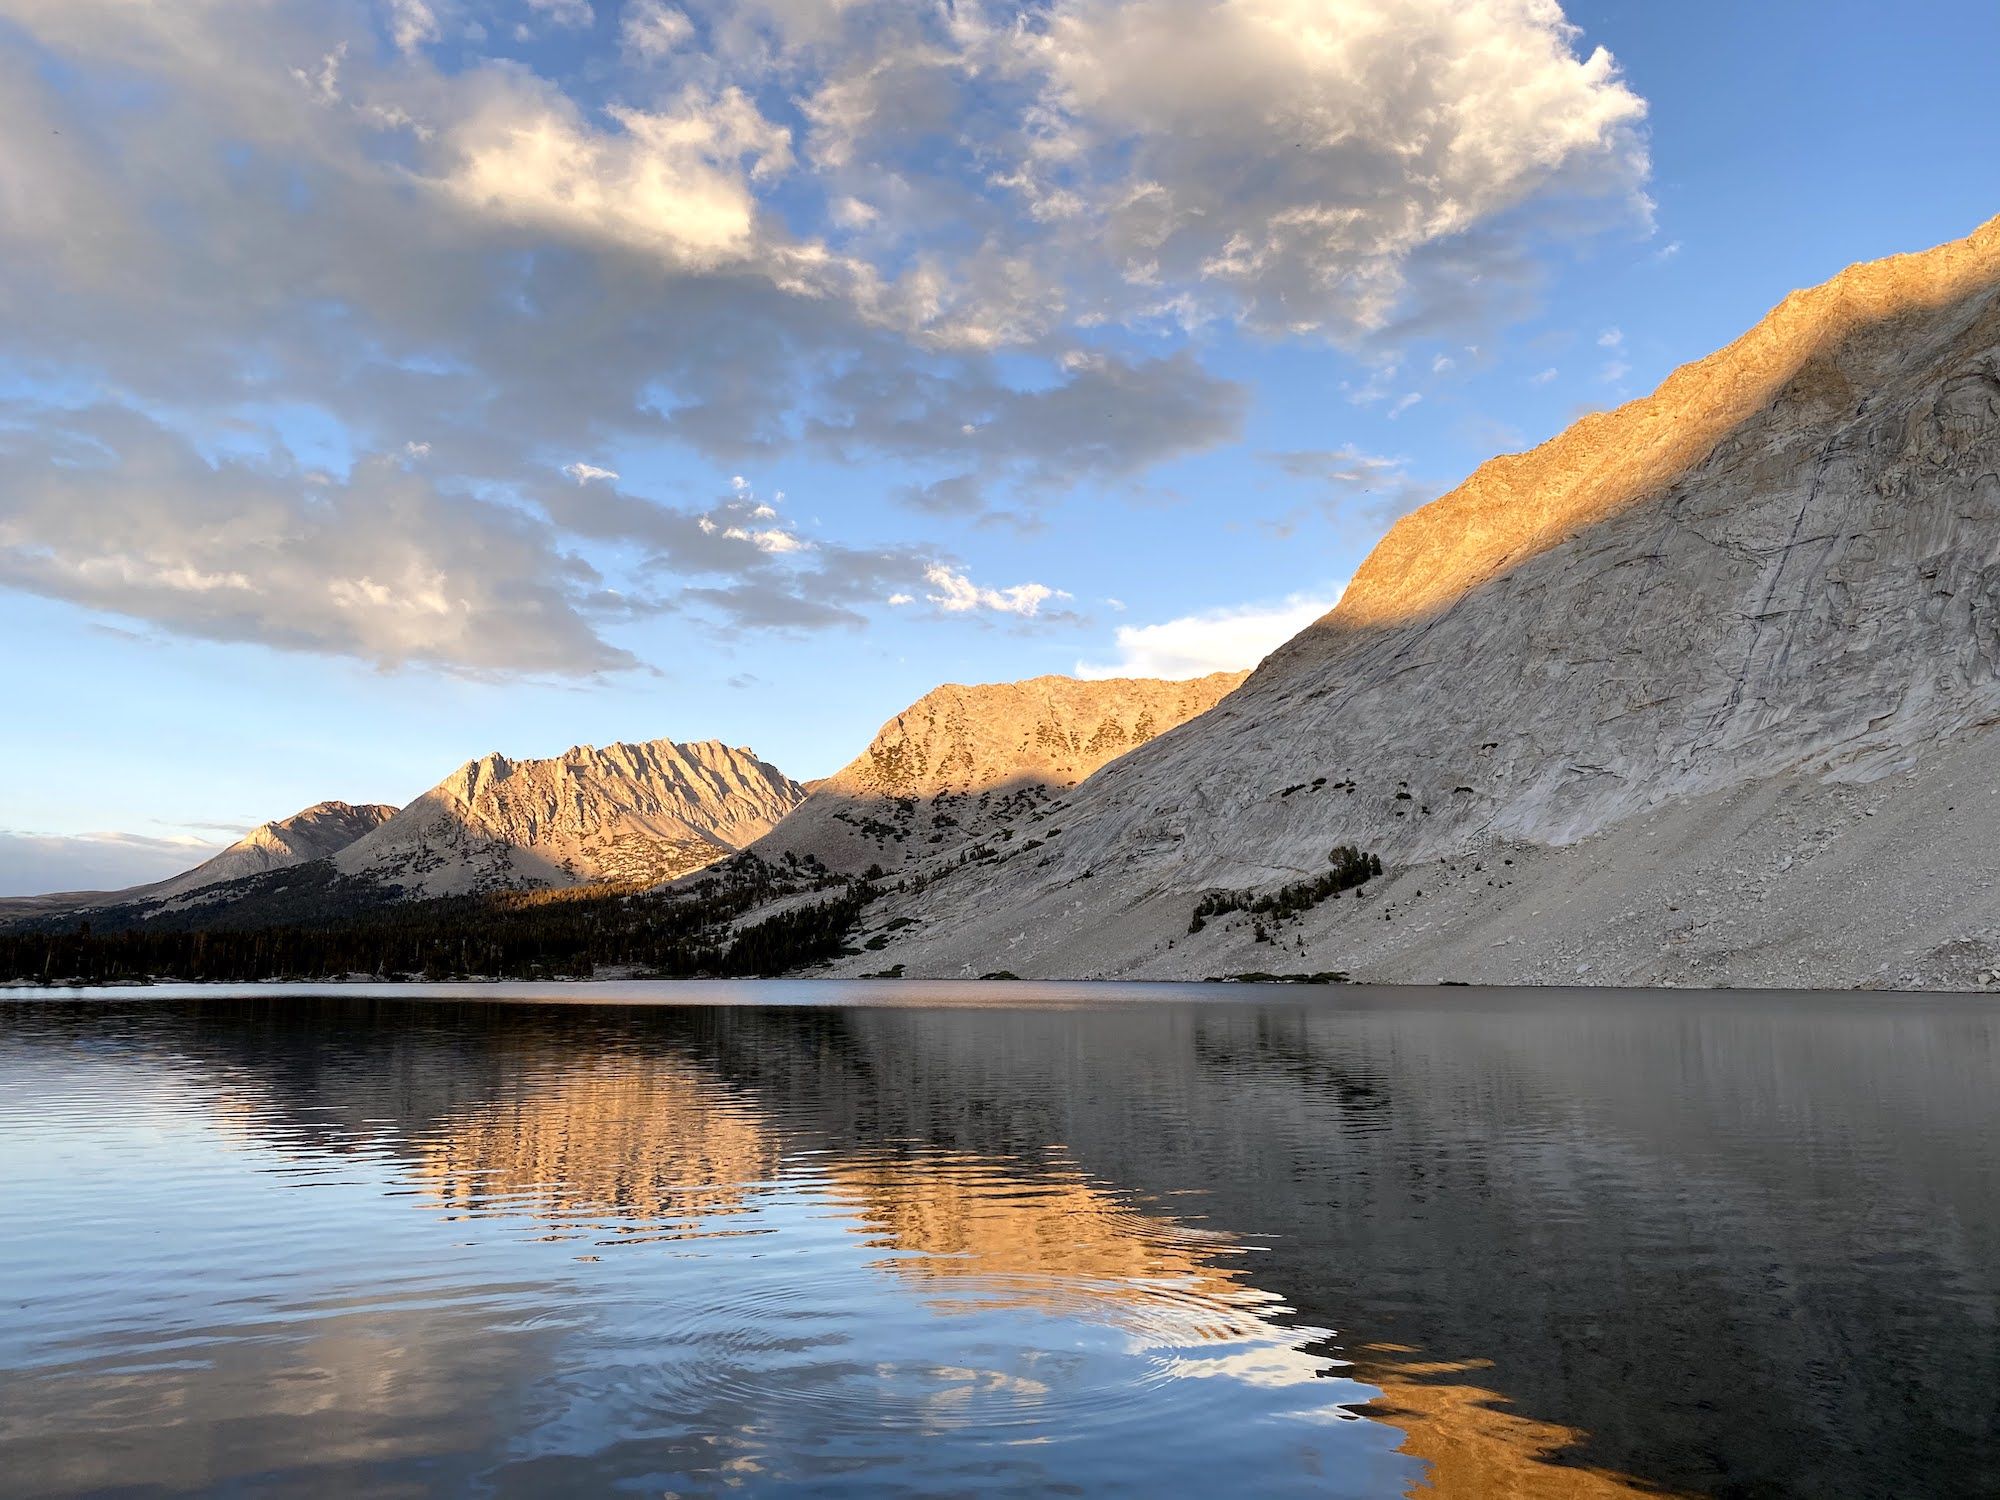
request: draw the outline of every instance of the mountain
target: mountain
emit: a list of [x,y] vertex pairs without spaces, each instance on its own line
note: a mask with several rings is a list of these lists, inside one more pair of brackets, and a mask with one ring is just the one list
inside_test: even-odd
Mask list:
[[355,806],[339,801],[324,801],[288,817],[260,824],[238,841],[196,867],[160,882],[114,891],[61,893],[0,901],[0,921],[58,915],[90,909],[144,904],[152,910],[226,883],[328,857],[375,830],[395,815],[396,808],[375,804]]
[[[1790,296],[1739,341],[1671,375],[1652,395],[1584,419],[1534,451],[1491,460],[1454,491],[1400,521],[1366,561],[1336,608],[1272,655],[1219,707],[1135,750],[1068,794],[1062,836],[1032,861],[1010,853],[947,870],[870,917],[908,922],[854,967],[900,961],[911,974],[1200,975],[1338,970],[1382,980],[1980,986],[2000,970],[2000,783],[1994,775],[2000,719],[2000,219],[1955,244],[1851,268],[1820,287]],[[1358,846],[1386,868],[1357,895],[1313,888],[1336,846]]]
[[857,874],[876,864],[891,872],[942,847],[1002,835],[1017,819],[1031,819],[1063,792],[1131,749],[1214,706],[1248,675],[1239,671],[1183,681],[1141,679],[1081,680],[1058,676],[975,686],[950,684],[934,689],[884,725],[859,757],[812,788],[808,798],[753,849],[768,861],[815,858],[834,871]]
[[462,894],[503,888],[560,887],[599,879],[651,884],[675,878],[753,843],[800,803],[804,789],[749,750],[711,741],[683,744],[663,739],[641,743],[574,747],[557,758],[516,760],[494,753],[466,764],[371,833],[345,848],[332,861],[338,874],[396,888],[407,898]]
[[287,818],[263,823],[214,857],[180,876],[131,892],[119,893],[122,900],[142,895],[155,900],[166,900],[229,881],[332,856],[383,826],[396,815],[397,808],[379,804],[350,805],[340,801],[323,801]]

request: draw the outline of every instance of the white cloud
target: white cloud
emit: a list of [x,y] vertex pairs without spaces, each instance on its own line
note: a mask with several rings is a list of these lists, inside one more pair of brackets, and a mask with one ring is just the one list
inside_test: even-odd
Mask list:
[[1643,215],[1643,107],[1602,49],[1578,58],[1571,29],[1554,0],[1343,0],[1056,0],[1041,31],[1010,31],[1044,80],[1023,166],[1042,194],[1068,189],[1094,205],[1087,224],[1123,262],[1160,277],[1233,292],[1245,317],[1271,329],[1369,330],[1389,323],[1412,284],[1411,267],[1430,247],[1517,211],[1544,194],[1613,197]]
[[723,528],[721,534],[732,539],[749,541],[762,551],[773,554],[785,554],[812,550],[813,543],[776,527],[760,529],[739,527]]
[[318,68],[310,72],[300,68],[291,69],[291,76],[320,104],[330,105],[340,101],[339,72],[348,49],[347,42],[341,42],[324,55]]
[[556,26],[581,28],[590,26],[594,20],[594,12],[590,0],[527,0],[529,9],[545,17]]
[[946,613],[962,613],[980,609],[1028,617],[1038,615],[1042,605],[1053,599],[1068,599],[1067,593],[1033,582],[997,589],[975,585],[966,575],[936,563],[925,570],[925,579],[939,591],[926,595],[928,600]]
[[1114,639],[1117,656],[1109,662],[1078,661],[1075,675],[1087,679],[1138,677],[1180,679],[1252,667],[1270,652],[1330,610],[1339,598],[1337,589],[1330,596],[1296,595],[1273,605],[1248,605],[1210,610],[1155,624],[1117,627]]
[[1599,346],[1608,349],[1614,349],[1622,346],[1624,339],[1623,331],[1615,325],[1602,331],[1598,337],[1597,342]]
[[658,61],[676,52],[693,38],[694,28],[685,13],[659,0],[631,0],[624,9],[621,26],[622,43],[627,52],[643,60]]
[[1559,371],[1553,367],[1548,367],[1528,378],[1528,383],[1537,386],[1545,385],[1557,378]]
[[596,571],[560,546],[551,528],[507,506],[445,491],[396,457],[363,457],[343,481],[310,485],[285,456],[210,462],[176,434],[125,408],[103,406],[74,411],[18,407],[0,411],[0,585],[163,626],[186,636],[356,657],[388,667],[417,663],[470,672],[584,674],[638,665],[631,655],[602,638],[600,624],[631,614],[632,604],[608,595]]
[[574,478],[578,484],[583,484],[596,480],[617,480],[620,476],[617,472],[585,462],[579,461],[564,466],[562,472]]
[[831,211],[834,223],[840,227],[850,229],[863,229],[875,223],[880,217],[879,211],[857,198],[850,196],[841,196],[834,201]]
[[386,8],[391,37],[398,49],[406,53],[413,52],[426,43],[439,40],[440,32],[435,15],[425,0],[387,0]]
[[[746,511],[697,515],[552,470],[550,454],[677,444],[730,467],[802,451],[816,461],[902,465],[911,505],[962,518],[1030,512],[1089,480],[1118,483],[1241,434],[1249,398],[1175,331],[1219,316],[1343,338],[1479,318],[1487,288],[1521,286],[1561,204],[1631,213],[1645,164],[1640,105],[1602,54],[1582,57],[1552,0],[1061,0],[1007,14],[922,0],[631,0],[598,4],[597,46],[623,44],[656,71],[634,82],[595,54],[562,76],[591,80],[587,94],[480,47],[485,33],[462,0],[364,0],[355,6],[0,0],[26,45],[0,51],[0,211],[0,283],[19,363],[129,394],[130,412],[175,413],[152,438],[99,445],[63,417],[44,435],[0,432],[0,456],[21,479],[0,525],[0,581],[187,634],[485,671],[593,671],[628,659],[599,629],[640,597],[747,628],[852,625],[892,592],[933,596],[948,613],[1049,614],[1056,592],[1036,583],[991,590],[912,545],[851,545]],[[210,463],[204,434],[242,423],[247,391],[360,456],[336,478],[290,463],[269,427],[270,461]],[[663,562],[609,584],[583,542],[658,534]],[[1156,357],[1120,344],[1119,324],[1153,320],[1166,336]],[[508,587],[535,599],[540,633],[498,603]],[[112,518],[93,532],[65,504]],[[1407,376],[1369,400],[1408,399]]]
[[509,82],[489,89],[479,105],[450,129],[444,143],[456,161],[433,185],[464,206],[521,226],[631,250],[692,270],[754,261],[759,245],[752,179],[782,173],[791,162],[789,132],[764,118],[747,95],[733,87],[711,96],[691,88],[658,113],[617,106],[608,111],[620,129],[607,133],[590,128],[573,102],[550,87]]

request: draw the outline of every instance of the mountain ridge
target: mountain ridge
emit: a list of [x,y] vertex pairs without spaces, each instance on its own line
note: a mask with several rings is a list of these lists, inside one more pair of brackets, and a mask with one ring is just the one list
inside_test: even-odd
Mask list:
[[752,751],[711,740],[684,743],[656,740],[572,747],[559,756],[518,760],[495,751],[466,762],[365,838],[340,851],[332,861],[338,873],[398,888],[406,899],[525,887],[560,887],[600,880],[649,885],[675,878],[738,851],[769,830],[805,796],[799,785]]
[[895,871],[946,843],[957,844],[996,834],[1011,838],[1010,825],[1035,818],[1051,800],[1138,745],[1216,705],[1249,675],[1242,671],[1184,679],[1082,679],[1053,674],[1000,683],[939,685],[885,722],[858,756],[832,775],[813,783],[805,801],[751,850],[764,860],[814,859],[830,869],[855,875],[869,868]]
[[[1861,906],[1835,888],[1817,889],[1819,912],[1792,909],[1770,866],[1835,868],[1862,847],[1910,893],[1927,888],[1930,849],[1896,842],[1890,810],[1915,827],[1925,786],[1965,788],[1949,749],[2000,724],[2000,219],[1947,246],[1856,268],[1784,301],[1742,339],[1672,374],[1654,394],[1583,420],[1531,452],[1494,461],[1390,531],[1333,610],[1274,652],[1223,704],[1108,766],[1065,798],[1065,839],[1034,861],[978,861],[883,909],[906,919],[880,953],[912,973],[1189,976],[1246,971],[1351,969],[1359,978],[1575,979],[1567,958],[1624,982],[1922,981],[1970,984],[1999,960],[1980,891],[1956,889],[1944,927],[1894,889]],[[1391,870],[1366,893],[1268,923],[1245,912],[1188,932],[1190,909],[1206,892],[1261,894],[1313,879],[1341,844],[1375,851]],[[1570,930],[1520,884],[1528,870],[1586,909],[1623,891],[1605,919],[1633,929],[1617,942]],[[1424,972],[1441,941],[1447,887],[1462,925],[1510,924],[1452,974]],[[1675,856],[1634,863],[1629,842],[1672,835]],[[1730,839],[1721,847],[1687,819],[1695,806]],[[1596,893],[1569,877],[1589,866],[1609,882]]]

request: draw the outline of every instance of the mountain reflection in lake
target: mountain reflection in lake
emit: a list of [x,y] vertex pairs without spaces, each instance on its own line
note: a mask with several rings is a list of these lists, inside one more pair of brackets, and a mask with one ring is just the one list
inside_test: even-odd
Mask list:
[[[259,1493],[1046,1493],[1400,1495],[1971,1495],[2000,1493],[2000,1012],[1979,1002],[1843,997],[1231,990],[1188,1001],[1062,1005],[589,1007],[338,996],[0,1003],[0,1493],[44,1495],[120,1489]],[[1120,1001],[1121,991],[1004,987],[1003,997]]]

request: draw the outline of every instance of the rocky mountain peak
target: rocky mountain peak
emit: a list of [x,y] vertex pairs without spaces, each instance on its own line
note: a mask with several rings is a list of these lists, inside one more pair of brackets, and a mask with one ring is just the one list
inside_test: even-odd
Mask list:
[[336,864],[343,874],[370,877],[402,887],[409,895],[440,895],[519,886],[560,886],[601,879],[647,884],[677,877],[747,845],[769,830],[804,797],[803,788],[748,749],[732,749],[715,740],[683,744],[661,739],[599,747],[579,744],[552,758],[517,760],[495,753],[467,763],[368,838],[342,853]]
[[877,864],[891,870],[923,855],[1004,829],[1020,818],[1031,819],[1052,800],[1108,763],[1215,705],[1248,675],[1239,671],[1183,681],[1140,679],[1085,680],[1051,675],[1015,682],[937,687],[891,719],[853,762],[814,786],[810,798],[755,850],[766,859],[815,857],[833,869],[858,871]]

